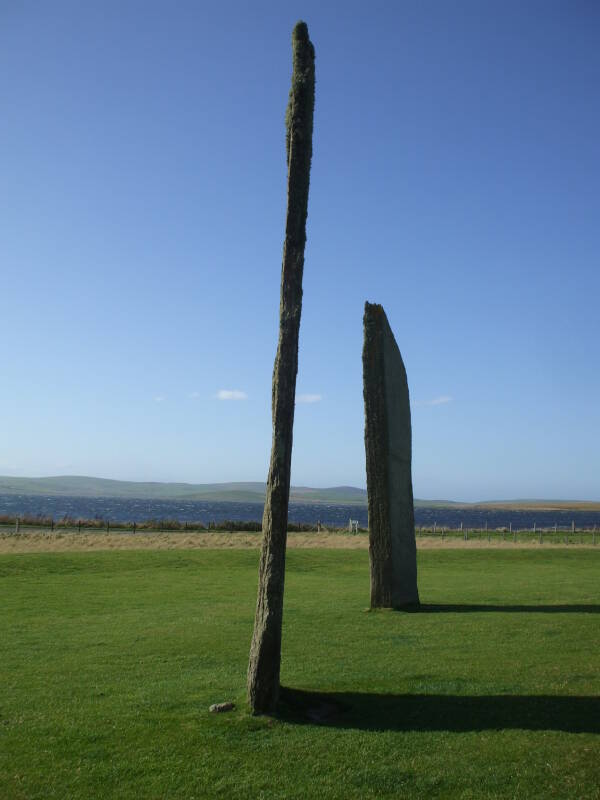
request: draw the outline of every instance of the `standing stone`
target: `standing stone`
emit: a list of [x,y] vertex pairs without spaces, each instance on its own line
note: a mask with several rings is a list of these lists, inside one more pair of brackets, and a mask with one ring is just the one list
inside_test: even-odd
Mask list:
[[272,391],[273,439],[263,519],[263,540],[259,571],[259,588],[247,678],[248,700],[253,713],[266,713],[276,710],[279,692],[284,580],[296,379],[298,363],[298,344],[302,299],[302,284],[312,142],[315,76],[314,71],[314,51],[305,22],[298,22],[294,28],[292,36],[293,60],[292,83],[286,115],[286,142],[288,174],[287,210],[281,284],[279,339],[273,374]]
[[404,363],[382,306],[366,302],[364,318],[363,372],[363,388],[365,407],[365,438],[369,527],[369,549],[371,573],[371,608],[384,607],[400,608],[419,604],[417,581],[416,550],[412,481],[411,473],[412,439],[408,384]]

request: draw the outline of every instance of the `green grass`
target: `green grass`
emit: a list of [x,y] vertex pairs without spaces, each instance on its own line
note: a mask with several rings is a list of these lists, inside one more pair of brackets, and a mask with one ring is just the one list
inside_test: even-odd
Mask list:
[[[245,675],[255,602],[258,552],[241,550],[49,554],[0,556],[0,797],[5,798],[274,798],[600,798],[600,728],[599,675],[600,551],[423,551],[419,553],[421,600],[427,604],[424,613],[368,612],[368,558],[365,551],[291,551],[288,555],[282,682],[287,688],[280,718],[253,718],[245,710]],[[238,704],[234,713],[210,715],[210,703],[233,699]]]

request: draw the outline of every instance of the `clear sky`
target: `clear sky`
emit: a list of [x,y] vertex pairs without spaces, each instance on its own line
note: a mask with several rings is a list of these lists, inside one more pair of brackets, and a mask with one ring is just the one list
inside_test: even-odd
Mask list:
[[291,74],[291,28],[300,17],[306,21],[316,49],[317,88],[298,382],[292,481],[295,485],[365,485],[361,348],[364,300],[383,303],[405,361],[411,390],[415,496],[466,500],[525,497],[600,499],[600,5],[592,0],[353,2],[132,2],[8,2],[0,5],[0,177],[1,361],[2,367],[0,473],[18,475],[84,474],[126,479],[202,481],[265,480],[269,458],[271,377],[277,337],[286,180],[284,115]]

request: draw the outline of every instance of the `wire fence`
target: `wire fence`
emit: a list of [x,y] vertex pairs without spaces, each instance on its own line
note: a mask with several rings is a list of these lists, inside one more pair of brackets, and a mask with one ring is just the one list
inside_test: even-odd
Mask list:
[[[145,533],[195,533],[218,532],[228,533],[241,532],[262,532],[262,523],[255,521],[224,520],[220,521],[198,521],[190,522],[173,519],[155,519],[138,521],[114,521],[99,519],[82,519],[64,518],[56,520],[50,517],[9,517],[4,515],[0,517],[0,535],[24,535],[28,533],[45,533],[49,534],[70,533],[140,534]],[[288,531],[311,532],[321,529],[315,524],[289,523]]]
[[[10,517],[5,515],[0,517],[0,536],[17,536],[29,533],[59,534],[88,533],[122,534],[173,533],[195,533],[218,532],[222,533],[247,532],[260,532],[262,528],[261,522],[232,520],[199,522],[183,522],[173,519],[115,522],[99,519],[84,519],[76,520],[68,517],[58,520],[48,517]],[[454,527],[438,526],[436,522],[431,526],[415,526],[416,539],[425,538],[453,541],[461,540],[494,543],[527,543],[595,546],[600,540],[600,532],[596,527],[577,527],[573,521],[569,527],[556,525],[549,527],[517,528],[511,524],[507,527],[496,528],[484,527]],[[350,535],[366,535],[369,529],[358,526],[358,521],[350,519],[348,526],[340,527],[325,526],[318,521],[313,524],[299,523],[288,523],[289,532],[327,532],[346,533]]]
[[475,540],[499,543],[500,542],[574,545],[581,544],[595,546],[600,537],[597,526],[577,528],[573,522],[570,527],[556,525],[549,527],[518,528],[513,526],[492,529],[488,527],[468,528],[462,526],[455,528],[418,526],[415,531],[417,538],[424,537],[433,537],[441,540],[448,539],[471,541]]

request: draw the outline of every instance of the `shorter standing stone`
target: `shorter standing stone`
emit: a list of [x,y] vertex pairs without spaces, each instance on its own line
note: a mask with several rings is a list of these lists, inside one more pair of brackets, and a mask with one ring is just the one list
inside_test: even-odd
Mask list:
[[365,438],[369,525],[369,550],[371,570],[371,607],[388,607],[397,608],[419,605],[412,481],[411,473],[412,439],[408,385],[404,363],[382,306],[366,302],[364,316],[363,387],[365,407]]

